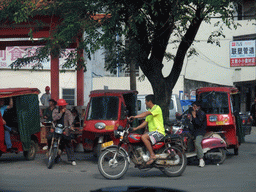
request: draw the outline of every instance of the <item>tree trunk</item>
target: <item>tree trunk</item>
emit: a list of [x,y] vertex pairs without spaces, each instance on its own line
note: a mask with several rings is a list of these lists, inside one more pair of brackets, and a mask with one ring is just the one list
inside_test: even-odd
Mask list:
[[[163,112],[163,116],[165,124],[169,121],[169,107],[172,91],[180,75],[182,69],[185,56],[193,41],[204,18],[200,18],[200,14],[203,8],[198,8],[196,12],[196,17],[192,20],[190,25],[187,31],[178,48],[176,56],[174,60],[174,64],[171,72],[169,76],[165,78],[163,77],[162,72],[163,65],[162,63],[165,51],[169,41],[171,31],[173,30],[172,26],[167,26],[165,33],[157,34],[154,36],[162,36],[162,42],[154,41],[150,59],[144,58],[144,62],[140,62],[140,66],[143,72],[150,82],[152,86],[154,94],[155,95],[157,104],[160,106]],[[148,52],[147,56],[150,54]]]
[[132,59],[130,65],[130,89],[132,90],[136,90],[136,66],[135,66],[136,64],[134,60],[135,59]]

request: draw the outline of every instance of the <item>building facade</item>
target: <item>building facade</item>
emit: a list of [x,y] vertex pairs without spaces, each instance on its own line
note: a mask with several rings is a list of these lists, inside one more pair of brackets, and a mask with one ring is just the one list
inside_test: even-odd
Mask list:
[[[235,30],[223,26],[225,38],[219,38],[220,46],[207,43],[208,38],[212,31],[219,30],[213,25],[221,19],[217,18],[212,18],[211,24],[207,23],[202,23],[192,47],[196,50],[198,54],[184,60],[184,65],[179,79],[172,93],[180,95],[183,99],[190,98],[195,96],[195,89],[204,86],[235,86],[241,91],[241,111],[248,111],[255,95],[256,85],[255,42],[253,46],[247,47],[244,45],[242,50],[249,48],[254,48],[253,54],[250,58],[255,60],[249,64],[245,62],[246,57],[245,54],[237,54],[241,50],[238,44],[232,48],[232,43],[236,42],[247,43],[255,41],[256,37],[256,30],[255,19],[251,16],[255,14],[255,1],[249,0],[244,0],[239,9],[235,21],[241,25]],[[13,47],[9,46],[4,50],[0,50],[0,84],[1,88],[18,87],[35,87],[41,90],[40,97],[44,92],[44,87],[51,84],[50,71],[50,66],[49,61],[43,64],[43,69],[36,71],[31,71],[31,66],[23,68],[15,71],[11,69],[9,65],[17,58],[27,54],[26,49],[32,47]],[[105,65],[104,50],[101,49],[92,55],[92,59],[87,61],[87,70],[84,75],[84,105],[86,105],[89,99],[89,94],[91,90],[100,89],[130,89],[129,72],[125,71],[113,75],[106,71],[104,67]],[[76,96],[76,89],[77,85],[76,76],[76,72],[73,68],[60,74],[59,98],[67,98],[72,105],[77,105]],[[142,73],[139,69],[136,83],[139,94],[148,94],[153,93],[151,85],[146,78],[142,81],[140,79]],[[172,66],[172,62],[168,61],[164,61],[163,75],[167,75],[171,70]],[[173,44],[168,45],[167,52],[173,52]],[[238,51],[236,55],[232,50]],[[60,66],[64,61],[60,60]]]

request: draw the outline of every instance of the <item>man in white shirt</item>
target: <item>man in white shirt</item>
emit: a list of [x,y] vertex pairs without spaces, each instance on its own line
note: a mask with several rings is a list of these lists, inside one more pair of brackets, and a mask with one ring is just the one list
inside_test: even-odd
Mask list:
[[43,106],[49,106],[49,100],[51,99],[50,88],[51,87],[47,86],[45,88],[45,93],[41,96],[40,100]]

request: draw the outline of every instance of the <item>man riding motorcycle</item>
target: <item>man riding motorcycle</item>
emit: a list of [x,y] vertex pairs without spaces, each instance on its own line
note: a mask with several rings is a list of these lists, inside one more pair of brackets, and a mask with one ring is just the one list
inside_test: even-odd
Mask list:
[[151,146],[158,142],[165,136],[165,132],[163,120],[162,112],[161,108],[157,105],[155,103],[155,99],[154,95],[148,95],[145,97],[145,101],[146,107],[150,109],[149,110],[138,115],[129,117],[129,121],[138,118],[142,118],[146,117],[145,121],[140,125],[137,127],[133,129],[135,131],[142,128],[146,127],[148,125],[149,132],[148,133],[144,133],[141,138],[143,142],[148,150],[150,154],[150,160],[146,163],[149,165],[153,163],[156,159],[156,157]]
[[[65,127],[70,127],[71,130],[74,130],[73,125],[73,117],[72,113],[65,107],[69,104],[63,99],[59,99],[57,102],[57,106],[59,106],[59,108],[55,108],[52,113],[52,117],[55,124],[61,124]],[[65,147],[68,159],[68,161],[71,161],[72,165],[76,165],[75,159],[73,146],[71,140],[70,134],[70,130],[68,129],[66,129],[66,134],[61,140],[60,148],[63,152],[64,147]]]

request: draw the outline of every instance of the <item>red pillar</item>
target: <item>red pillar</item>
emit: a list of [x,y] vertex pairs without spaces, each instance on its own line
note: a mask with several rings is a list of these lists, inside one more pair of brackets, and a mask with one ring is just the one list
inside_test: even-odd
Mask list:
[[53,57],[51,54],[51,98],[57,101],[59,98],[59,57]]
[[77,106],[83,106],[84,104],[84,73],[83,69],[79,69],[78,71],[77,69]]
[[[77,64],[77,106],[83,106],[84,104],[84,67],[82,66],[83,58],[83,49],[78,49],[78,54],[79,58]],[[79,46],[79,41],[82,40],[82,36],[81,34],[77,40],[77,46]]]

